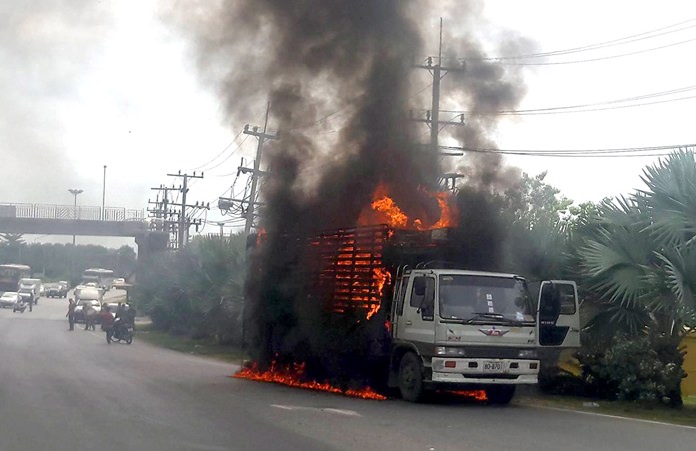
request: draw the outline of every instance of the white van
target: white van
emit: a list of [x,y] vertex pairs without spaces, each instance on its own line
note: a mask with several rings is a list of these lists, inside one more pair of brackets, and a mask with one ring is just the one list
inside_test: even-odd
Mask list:
[[80,286],[75,289],[74,295],[76,301],[81,300],[96,300],[102,302],[103,298],[104,290],[94,287],[84,286]]

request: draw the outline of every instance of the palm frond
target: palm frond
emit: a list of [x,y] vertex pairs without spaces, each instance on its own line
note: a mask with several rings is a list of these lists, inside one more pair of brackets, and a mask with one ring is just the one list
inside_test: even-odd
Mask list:
[[692,240],[696,237],[696,161],[693,153],[684,150],[680,150],[659,161],[657,164],[646,167],[641,178],[648,188],[637,192],[644,202],[645,207],[650,211],[651,223],[647,229],[654,235],[656,240],[667,246],[673,246]]

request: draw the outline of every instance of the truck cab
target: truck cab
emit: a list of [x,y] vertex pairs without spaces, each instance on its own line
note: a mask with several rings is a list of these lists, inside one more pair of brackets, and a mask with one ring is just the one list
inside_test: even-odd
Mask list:
[[21,292],[31,293],[33,302],[36,305],[41,294],[41,287],[42,283],[40,279],[32,278],[23,278],[19,280],[18,291]]
[[512,400],[517,384],[537,384],[540,365],[540,347],[567,347],[579,345],[579,324],[576,286],[572,281],[546,281],[541,284],[538,298],[532,298],[525,279],[515,274],[484,272],[450,269],[415,269],[402,271],[397,276],[389,315],[391,342],[390,346],[389,385],[398,387],[404,400],[418,401],[427,389],[483,389],[490,403],[505,404]]

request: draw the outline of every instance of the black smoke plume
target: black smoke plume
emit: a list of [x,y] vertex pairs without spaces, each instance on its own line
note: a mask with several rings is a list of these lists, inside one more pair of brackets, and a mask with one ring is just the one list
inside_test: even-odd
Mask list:
[[[220,90],[231,122],[249,121],[252,111],[266,104],[258,93],[268,93],[273,127],[281,131],[281,139],[268,147],[264,159],[273,174],[264,183],[261,227],[267,232],[264,244],[253,255],[248,286],[246,336],[262,366],[273,359],[303,361],[332,354],[331,345],[347,343],[339,337],[351,328],[352,320],[327,331],[320,305],[307,303],[300,243],[320,230],[355,226],[362,209],[369,204],[379,183],[389,187],[389,194],[406,213],[432,211],[433,200],[423,189],[435,190],[441,168],[434,150],[421,145],[423,138],[407,120],[414,89],[411,85],[414,56],[425,53],[418,22],[432,2],[409,0],[222,0],[216,8],[201,6],[173,16],[194,34],[200,72]],[[485,224],[496,221],[485,195],[460,196],[460,202],[474,202],[459,211],[480,215],[466,220],[478,221],[479,247],[496,242],[498,229]],[[325,358],[320,365],[330,374],[341,373],[345,365]],[[456,95],[482,86],[470,83],[457,88]],[[492,174],[479,179],[495,178],[502,166],[498,161],[490,169]],[[486,259],[481,252],[473,253],[472,266]],[[486,127],[470,132],[479,135],[486,134]],[[365,344],[358,341],[352,344],[356,350]],[[487,77],[481,72],[476,80]]]

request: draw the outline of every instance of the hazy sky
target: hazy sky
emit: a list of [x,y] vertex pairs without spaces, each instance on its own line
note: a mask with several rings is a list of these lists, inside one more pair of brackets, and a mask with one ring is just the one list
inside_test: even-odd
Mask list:
[[[227,120],[215,91],[202,82],[191,41],[167,16],[175,2],[148,0],[61,1],[37,0],[23,2],[0,0],[0,158],[4,182],[0,184],[0,202],[73,203],[68,188],[84,189],[78,201],[85,205],[101,205],[102,167],[107,164],[106,203],[110,206],[144,208],[152,187],[173,182],[165,173],[181,170],[205,169],[205,180],[193,182],[188,199],[216,203],[217,196],[228,193],[241,158],[251,160],[256,140],[249,138],[239,147],[244,135],[228,147],[245,123]],[[562,54],[540,59],[505,60],[509,62],[546,64],[516,66],[527,93],[519,109],[540,109],[602,103],[589,112],[504,116],[494,137],[500,149],[595,149],[687,144],[695,142],[688,118],[696,103],[693,90],[621,103],[606,102],[692,87],[696,38],[696,3],[689,1],[562,1],[544,0],[467,2],[463,0],[433,1],[432,16],[422,18],[429,52],[436,53],[438,17],[443,14],[446,29],[455,34],[462,30],[479,38],[491,56],[508,56],[500,42],[518,41],[537,53],[571,49],[637,35],[641,38],[620,46],[618,42],[591,51]],[[621,158],[563,158],[512,156],[506,162],[534,175],[548,169],[547,181],[577,202],[625,193],[640,186],[640,169],[657,157]],[[251,124],[261,124],[265,105],[260,92],[258,105],[245,105]],[[481,14],[473,21],[452,12],[452,6],[462,2]],[[205,14],[205,2],[178,1],[177,8],[190,7],[190,14]],[[614,107],[647,102],[661,102],[630,108]],[[248,61],[229,61],[244,71]],[[643,33],[680,23],[657,34]],[[220,213],[211,210],[207,218],[217,220]],[[242,176],[234,186],[243,187],[246,181]],[[213,224],[205,232],[219,231]],[[420,102],[413,108],[429,108]]]

